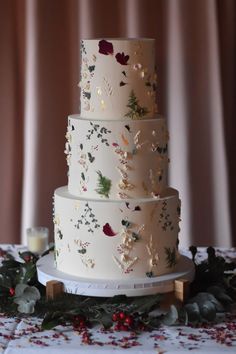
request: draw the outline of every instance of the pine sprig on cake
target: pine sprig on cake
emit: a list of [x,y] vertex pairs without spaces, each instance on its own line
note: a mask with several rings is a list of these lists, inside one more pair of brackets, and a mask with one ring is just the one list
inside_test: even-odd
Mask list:
[[101,195],[107,197],[105,198],[109,198],[109,195],[111,187],[111,180],[102,175],[101,171],[97,171],[98,177],[98,186],[96,190],[97,193]]
[[167,264],[168,268],[171,268],[177,264],[177,262],[176,251],[174,247],[173,247],[172,251],[171,248],[167,247],[165,247],[166,259]]
[[125,117],[128,117],[132,119],[137,119],[146,115],[149,113],[148,109],[145,107],[141,107],[137,98],[135,95],[134,91],[132,90],[130,94],[127,106],[130,110],[125,115]]

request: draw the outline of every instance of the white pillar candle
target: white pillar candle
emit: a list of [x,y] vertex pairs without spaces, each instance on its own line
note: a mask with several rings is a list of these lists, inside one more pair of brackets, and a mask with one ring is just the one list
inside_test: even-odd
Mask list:
[[48,228],[44,227],[33,227],[27,229],[27,242],[28,250],[33,253],[37,253],[39,254],[43,252],[47,249],[48,245],[48,236],[49,232]]

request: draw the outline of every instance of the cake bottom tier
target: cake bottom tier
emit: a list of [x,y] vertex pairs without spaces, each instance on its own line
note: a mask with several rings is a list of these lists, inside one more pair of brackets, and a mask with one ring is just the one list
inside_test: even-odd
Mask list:
[[165,191],[165,196],[154,198],[123,200],[110,200],[82,199],[69,194],[66,186],[56,189],[54,196],[54,227],[55,249],[55,263],[58,270],[76,276],[94,279],[124,279],[150,277],[173,272],[178,259],[178,238],[180,214],[180,201],[176,190],[169,188]]

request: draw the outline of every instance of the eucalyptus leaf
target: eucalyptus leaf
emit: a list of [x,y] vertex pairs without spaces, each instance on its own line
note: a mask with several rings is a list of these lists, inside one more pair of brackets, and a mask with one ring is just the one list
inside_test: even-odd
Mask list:
[[188,303],[197,303],[200,307],[204,302],[209,301],[213,303],[217,311],[220,312],[224,311],[224,309],[221,303],[217,300],[213,294],[205,292],[201,292],[199,293],[188,301]]
[[205,301],[200,307],[199,305],[200,311],[200,313],[203,318],[209,321],[213,321],[216,317],[216,308],[214,304],[210,301]]
[[18,300],[18,302],[17,302],[14,300],[15,303],[18,304],[18,308],[17,308],[20,313],[31,314],[34,312],[35,301],[33,300]]
[[172,306],[171,304],[170,309],[164,317],[162,322],[164,323],[162,324],[168,325],[172,325],[176,323],[178,319],[178,312],[177,308],[173,305]]
[[28,286],[27,284],[17,284],[15,290],[15,297],[19,297],[23,294],[25,290]]
[[217,300],[219,300],[222,304],[227,305],[231,305],[233,302],[232,298],[228,295],[226,294],[225,289],[218,286],[212,286],[207,289],[208,293],[209,292],[215,296]]
[[195,301],[194,303],[189,303],[187,305],[186,303],[184,307],[187,313],[188,319],[187,317],[187,321],[191,322],[195,322],[199,321],[200,317],[200,310],[198,305]]

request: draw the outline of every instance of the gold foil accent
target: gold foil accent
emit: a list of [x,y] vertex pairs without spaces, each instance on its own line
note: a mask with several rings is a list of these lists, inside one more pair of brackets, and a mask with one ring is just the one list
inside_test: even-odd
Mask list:
[[105,101],[102,99],[100,103],[101,105],[101,109],[104,110],[106,109]]
[[156,249],[153,244],[153,239],[151,234],[150,236],[149,242],[146,246],[148,253],[150,256],[150,261],[149,261],[151,269],[152,271],[152,268],[157,266],[158,265],[159,257],[158,253]]
[[129,183],[127,179],[122,179],[118,185],[120,189],[125,190],[133,190],[135,186],[133,184]]
[[102,91],[101,87],[96,87],[97,93],[97,94],[101,96],[102,95]]
[[53,219],[53,221],[54,225],[55,225],[59,226],[60,224],[60,216],[56,214]]
[[80,202],[78,201],[76,201],[74,205],[75,210],[79,210],[80,206]]

